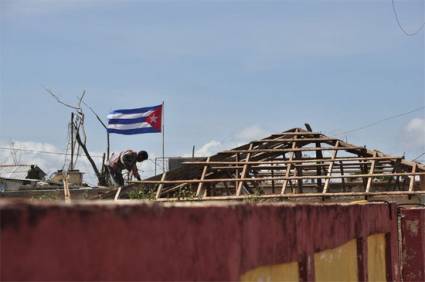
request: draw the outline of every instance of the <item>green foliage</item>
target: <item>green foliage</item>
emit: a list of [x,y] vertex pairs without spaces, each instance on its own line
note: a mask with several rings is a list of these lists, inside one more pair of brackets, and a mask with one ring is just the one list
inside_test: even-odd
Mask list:
[[196,196],[196,192],[195,192],[189,187],[184,187],[180,189],[176,192],[176,197],[179,199],[188,199],[190,200],[195,198]]
[[264,194],[264,191],[260,188],[255,188],[253,194],[249,194],[247,199],[244,200],[245,202],[250,203],[256,203],[265,201],[266,200],[260,197],[260,196]]
[[130,191],[128,195],[130,199],[147,200],[154,200],[156,195],[154,190],[146,189],[145,189],[141,188],[143,189]]

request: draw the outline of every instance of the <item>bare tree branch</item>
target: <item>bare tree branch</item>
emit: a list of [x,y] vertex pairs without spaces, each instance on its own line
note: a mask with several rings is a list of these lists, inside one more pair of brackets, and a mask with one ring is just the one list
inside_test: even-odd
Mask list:
[[81,109],[81,104],[83,101],[83,99],[86,93],[86,90],[84,90],[81,96],[80,98],[79,96],[78,108]]
[[93,108],[88,105],[88,104],[83,101],[81,102],[87,107],[88,107],[91,112],[95,115],[98,120],[102,125],[106,130],[107,128],[107,126],[106,125],[99,116],[94,110]]
[[68,104],[64,102],[55,94],[54,93],[53,91],[47,88],[45,88],[45,91],[49,94],[59,103],[67,107],[78,111],[78,110],[82,109]]

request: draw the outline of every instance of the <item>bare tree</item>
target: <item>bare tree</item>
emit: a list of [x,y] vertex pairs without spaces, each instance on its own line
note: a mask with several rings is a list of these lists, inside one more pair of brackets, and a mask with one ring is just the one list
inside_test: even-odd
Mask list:
[[[70,137],[68,141],[67,151],[71,147],[71,155],[70,168],[72,169],[76,163],[79,153],[80,148],[82,149],[91,165],[98,179],[98,185],[106,185],[105,175],[101,174],[98,169],[95,163],[89,153],[86,145],[87,141],[87,136],[85,131],[84,122],[84,113],[81,105],[85,102],[83,100],[86,94],[85,89],[82,94],[78,99],[78,103],[75,106],[65,102],[54,93],[51,89],[45,88],[46,92],[52,96],[57,102],[72,110],[70,128]],[[74,163],[74,152],[77,152],[76,157]],[[78,141],[75,144],[74,140]]]

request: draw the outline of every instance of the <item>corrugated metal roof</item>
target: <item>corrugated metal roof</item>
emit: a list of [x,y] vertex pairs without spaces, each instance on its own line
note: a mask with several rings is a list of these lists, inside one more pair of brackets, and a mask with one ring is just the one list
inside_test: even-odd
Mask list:
[[23,179],[27,176],[28,170],[30,169],[31,165],[0,165],[0,177],[8,178],[12,178]]

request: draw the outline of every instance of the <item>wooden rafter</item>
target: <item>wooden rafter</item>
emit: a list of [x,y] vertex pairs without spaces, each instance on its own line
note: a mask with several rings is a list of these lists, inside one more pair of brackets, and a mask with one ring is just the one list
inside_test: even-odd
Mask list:
[[[331,195],[347,195],[351,193],[358,193],[359,189],[366,195],[378,193],[386,193],[398,190],[402,192],[415,193],[420,185],[414,185],[419,178],[425,179],[425,165],[416,162],[405,160],[403,156],[389,156],[375,150],[368,149],[363,146],[356,146],[341,140],[318,133],[299,128],[295,128],[286,132],[275,134],[263,139],[254,141],[230,150],[224,151],[202,160],[184,162],[182,167],[166,174],[139,182],[145,186],[152,186],[157,187],[156,199],[173,198],[184,187],[192,190],[197,199],[218,198],[222,196],[237,198],[248,196],[255,191],[261,191],[262,197],[285,196],[292,196],[299,193],[301,197],[312,194],[327,197]],[[331,152],[331,156],[325,155],[324,152]],[[400,176],[404,184],[400,186]],[[395,179],[397,186],[393,184]],[[408,181],[408,185],[403,185]]]

